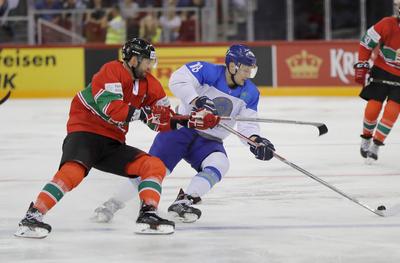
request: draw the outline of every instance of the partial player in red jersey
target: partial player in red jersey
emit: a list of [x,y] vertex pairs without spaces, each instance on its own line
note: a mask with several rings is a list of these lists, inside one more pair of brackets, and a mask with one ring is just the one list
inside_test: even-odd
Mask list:
[[88,87],[78,93],[72,100],[69,119],[67,125],[67,134],[62,147],[63,152],[59,169],[51,181],[47,183],[37,197],[36,201],[31,204],[15,235],[20,237],[45,238],[51,230],[51,226],[42,221],[43,216],[54,206],[58,203],[65,194],[78,186],[92,168],[130,178],[140,177],[139,196],[141,203],[141,208],[136,222],[137,228],[136,233],[170,234],[174,232],[174,223],[158,216],[156,212],[161,192],[161,184],[166,174],[166,168],[161,160],[125,143],[125,135],[128,130],[128,125],[130,121],[140,120],[144,122],[152,129],[156,131],[167,131],[171,129],[171,118],[174,114],[170,108],[169,101],[160,83],[148,72],[156,61],[155,48],[145,40],[135,38],[125,43],[122,49],[123,61],[114,61],[104,64],[98,73],[94,75]]
[[[384,141],[393,127],[398,117],[400,109],[400,17],[398,13],[397,16],[390,17],[386,17],[371,27],[362,38],[359,47],[359,61],[354,65],[355,71],[355,81],[364,86],[359,96],[368,101],[365,110],[363,124],[363,131],[361,135],[362,140],[360,150],[362,157],[366,158],[366,163],[370,164],[378,159],[378,151],[380,147],[384,145]],[[368,61],[371,57],[372,52],[375,48],[380,49],[371,69]],[[378,118],[385,101],[386,101],[382,117],[378,123]],[[395,0],[396,10],[400,10],[400,0]],[[365,78],[369,72],[369,79]]]

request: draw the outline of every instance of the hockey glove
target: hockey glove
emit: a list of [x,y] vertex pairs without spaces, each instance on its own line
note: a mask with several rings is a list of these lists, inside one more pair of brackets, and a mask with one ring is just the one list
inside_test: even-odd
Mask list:
[[158,132],[158,131],[162,132],[171,130],[171,128],[170,124],[171,118],[174,114],[174,112],[169,107],[154,105],[152,106],[145,106],[140,109],[141,110],[140,115],[140,120],[141,120],[145,123],[153,130]]
[[369,71],[370,67],[368,62],[366,61],[362,61],[355,64],[354,63],[355,77],[355,82],[362,85],[363,87],[365,84],[366,76]]
[[256,147],[252,145],[250,145],[250,151],[254,154],[257,159],[262,160],[269,160],[273,157],[273,153],[275,150],[274,146],[268,139],[261,137],[258,135],[252,135],[250,138],[254,141],[260,144],[260,146]]
[[177,115],[179,114],[174,115],[171,119],[171,125],[172,129],[176,129],[179,128],[178,125],[189,128],[203,130],[215,127],[219,122],[220,121],[220,117],[213,114],[203,109],[198,111],[194,111],[189,115]]
[[190,114],[187,125],[188,128],[192,128],[202,130],[213,128],[219,123],[220,119],[220,117],[211,113],[207,110],[203,109],[199,109],[201,110],[194,111]]
[[195,110],[204,109],[213,114],[216,115],[218,114],[214,103],[211,99],[206,96],[201,96],[197,98],[194,103],[195,107]]

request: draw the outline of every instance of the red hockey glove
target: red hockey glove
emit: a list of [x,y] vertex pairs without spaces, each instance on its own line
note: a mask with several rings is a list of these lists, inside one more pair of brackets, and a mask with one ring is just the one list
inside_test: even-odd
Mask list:
[[204,109],[200,109],[195,111],[191,112],[187,125],[188,128],[192,128],[201,130],[205,130],[210,128],[214,128],[219,122],[220,121],[220,117],[209,112],[208,110]]
[[141,108],[141,110],[140,119],[144,122],[153,130],[158,132],[158,131],[162,132],[171,130],[171,128],[170,124],[171,118],[174,114],[174,112],[169,107],[154,105],[152,106],[145,106]]
[[368,62],[366,61],[362,61],[355,64],[354,63],[355,75],[355,82],[364,86],[365,84],[366,76],[369,71],[370,67]]

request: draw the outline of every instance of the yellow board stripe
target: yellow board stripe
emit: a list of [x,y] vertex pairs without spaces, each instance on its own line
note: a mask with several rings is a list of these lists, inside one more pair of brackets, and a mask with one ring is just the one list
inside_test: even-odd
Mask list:
[[[283,87],[275,88],[263,86],[259,86],[261,96],[358,96],[361,90],[361,87],[347,87],[341,86],[311,87]],[[70,90],[69,92],[59,93],[57,94],[52,92],[50,93],[47,91],[40,92],[36,91],[32,92],[26,91],[21,91],[15,94],[11,93],[11,99],[22,98],[71,98],[80,90]],[[166,92],[169,97],[173,97],[173,96],[169,89],[166,89]]]

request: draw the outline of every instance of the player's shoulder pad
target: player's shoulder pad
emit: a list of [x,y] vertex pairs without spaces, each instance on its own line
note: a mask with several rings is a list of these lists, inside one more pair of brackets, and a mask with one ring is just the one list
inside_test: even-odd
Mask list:
[[255,110],[257,110],[258,100],[259,102],[260,93],[256,85],[250,80],[246,80],[245,84],[242,89],[240,96],[240,100],[241,99],[246,103],[246,107]]
[[200,84],[213,84],[218,78],[220,75],[222,69],[223,71],[225,67],[222,65],[218,65],[207,62],[201,61],[196,61],[185,64],[188,70],[189,70],[194,77],[198,80]]

